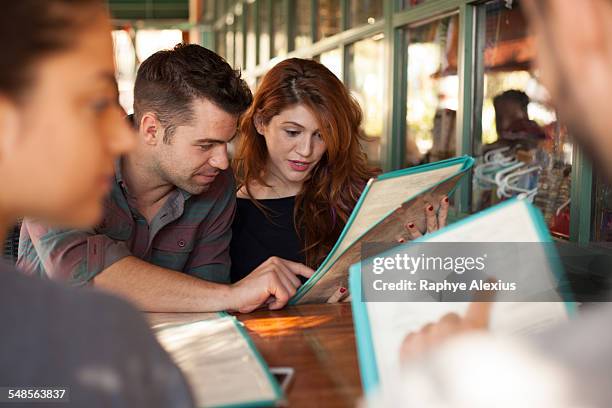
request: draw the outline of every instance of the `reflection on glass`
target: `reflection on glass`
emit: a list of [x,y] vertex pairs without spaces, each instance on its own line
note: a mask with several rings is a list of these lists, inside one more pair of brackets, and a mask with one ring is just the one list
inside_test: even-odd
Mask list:
[[253,69],[256,65],[256,39],[255,24],[256,20],[255,9],[255,3],[251,2],[246,4],[245,11],[245,16],[247,24],[246,35],[246,69]]
[[[522,194],[540,208],[553,235],[563,238],[569,238],[570,210],[570,192],[572,149],[565,127],[559,123],[548,93],[541,84],[532,63],[535,53],[533,38],[529,34],[519,3],[514,3],[510,8],[504,0],[494,0],[480,7],[485,7],[484,26],[484,38],[478,38],[484,44],[483,67],[484,77],[481,125],[483,130],[481,140],[474,140],[475,155],[481,154],[478,165],[484,170],[474,177],[472,210],[485,208],[502,200]],[[494,176],[500,173],[505,166],[508,172],[495,183]],[[513,170],[502,164],[505,160],[515,162]],[[492,163],[485,167],[485,162]]]
[[350,26],[353,27],[369,24],[373,24],[383,17],[383,4],[382,0],[351,0],[350,14],[349,17]]
[[269,13],[268,0],[257,0],[259,4],[258,6],[259,22],[259,30],[260,34],[259,39],[259,64],[266,62],[270,59],[270,40]]
[[337,34],[340,30],[341,13],[340,0],[319,0],[318,4],[319,10],[317,26],[317,39],[319,40]]
[[368,156],[369,162],[380,167],[381,154],[380,150],[383,124],[384,52],[383,35],[379,34],[371,38],[356,42],[349,47],[349,81],[348,85],[353,95],[360,105],[364,114],[362,128],[366,135],[373,139],[363,146]]
[[273,30],[273,57],[286,54],[288,50],[287,35],[287,25],[285,9],[285,0],[272,0],[273,2],[272,12]]
[[311,0],[295,0],[295,7],[292,9],[295,14],[295,20],[296,24],[295,31],[295,49],[299,49],[308,46],[312,43],[311,38]]
[[406,151],[405,161],[407,165],[415,165],[421,163],[437,161],[455,156],[456,124],[456,115],[458,103],[457,51],[458,47],[458,16],[452,16],[407,30],[408,42],[408,55],[407,126]]
[[340,79],[342,80],[342,60],[341,49],[337,48],[321,54],[317,59],[319,62],[325,66]]

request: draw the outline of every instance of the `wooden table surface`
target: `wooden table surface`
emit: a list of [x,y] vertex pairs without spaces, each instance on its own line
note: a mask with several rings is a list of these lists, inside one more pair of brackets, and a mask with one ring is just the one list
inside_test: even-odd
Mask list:
[[292,367],[296,372],[287,394],[290,407],[354,407],[361,394],[361,387],[350,303],[306,305],[288,307],[279,311],[259,311],[246,315],[237,314],[238,319],[243,322],[258,349],[270,367]]

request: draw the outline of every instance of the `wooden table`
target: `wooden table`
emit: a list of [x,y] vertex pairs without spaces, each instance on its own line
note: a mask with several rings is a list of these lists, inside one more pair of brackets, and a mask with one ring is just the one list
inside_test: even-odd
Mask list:
[[362,395],[350,304],[340,304],[306,305],[288,307],[279,311],[260,311],[243,315],[237,314],[238,319],[243,322],[262,356],[271,367],[292,367],[295,371],[293,382],[287,393],[290,407],[355,407],[357,399]]

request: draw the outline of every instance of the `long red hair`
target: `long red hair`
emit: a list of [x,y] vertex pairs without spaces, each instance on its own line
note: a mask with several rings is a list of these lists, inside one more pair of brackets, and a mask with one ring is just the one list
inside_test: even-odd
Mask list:
[[[295,200],[294,217],[295,228],[302,242],[307,266],[316,268],[324,259],[338,238],[368,179],[376,175],[376,170],[368,166],[366,155],[359,144],[368,140],[360,130],[363,115],[360,107],[340,80],[323,65],[313,60],[293,58],[280,62],[264,76],[255,94],[253,103],[241,120],[240,135],[233,164],[239,188],[244,186],[251,197],[249,186],[255,182],[266,186],[263,178],[268,158],[268,153],[265,140],[257,131],[254,122],[256,116],[265,125],[284,110],[298,104],[303,104],[313,112],[320,126],[321,136],[326,145],[327,149],[320,161],[308,176]],[[260,204],[254,200],[261,209]]]

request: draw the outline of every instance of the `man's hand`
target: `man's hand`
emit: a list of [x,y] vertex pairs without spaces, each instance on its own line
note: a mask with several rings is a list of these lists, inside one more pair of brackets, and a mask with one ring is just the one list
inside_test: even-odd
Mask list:
[[405,338],[400,351],[400,357],[403,363],[435,347],[446,339],[466,332],[478,330],[484,330],[488,329],[490,313],[492,302],[472,302],[469,306],[466,314],[463,318],[454,313],[450,313],[443,316],[438,322],[425,325],[420,331],[411,333]]
[[276,257],[271,257],[254,270],[246,277],[231,286],[231,296],[235,301],[232,309],[244,313],[248,313],[267,303],[270,310],[276,310],[284,307],[289,300],[296,292],[301,283],[297,276],[300,275],[308,278],[312,276],[314,270],[302,264],[283,259]]

